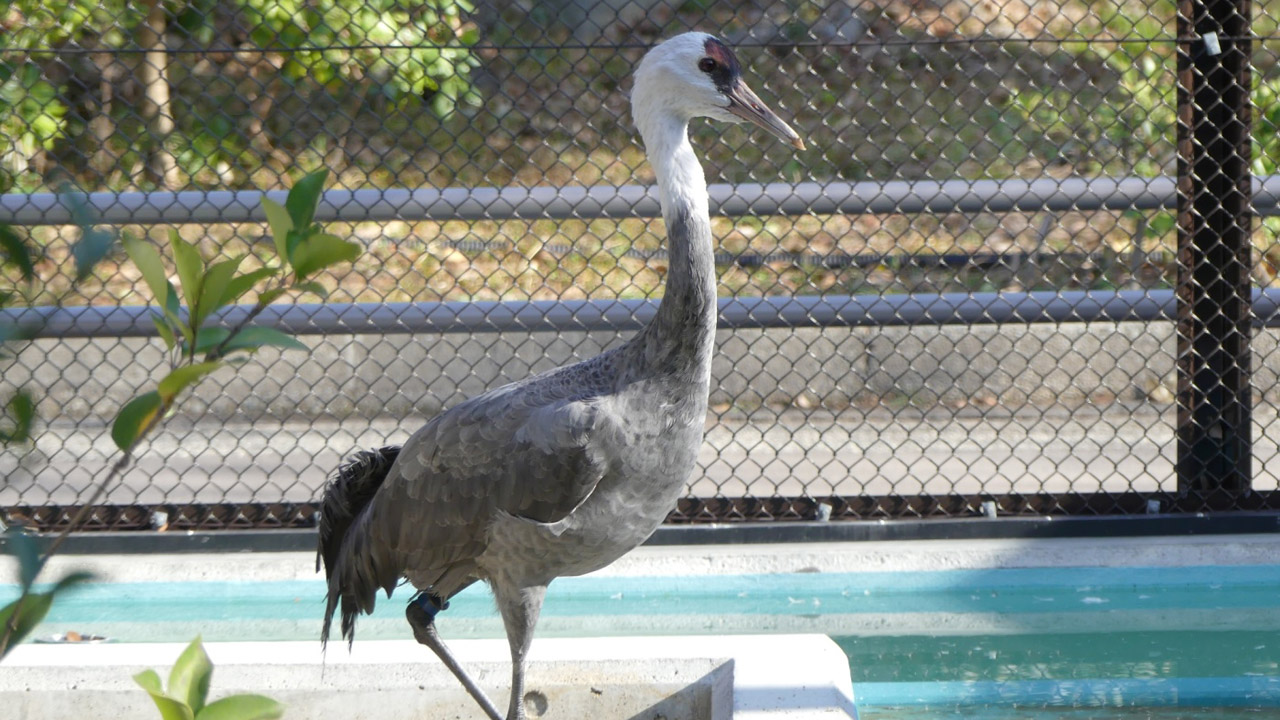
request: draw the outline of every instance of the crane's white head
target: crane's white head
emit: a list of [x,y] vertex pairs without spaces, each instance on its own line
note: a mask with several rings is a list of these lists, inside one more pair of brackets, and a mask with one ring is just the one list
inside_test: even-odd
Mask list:
[[639,122],[641,114],[669,113],[685,121],[694,117],[705,117],[728,122],[748,121],[766,130],[799,149],[804,149],[804,144],[796,132],[767,107],[742,79],[740,65],[733,51],[722,41],[705,33],[689,32],[670,39],[651,49],[645,56],[636,71],[632,96],[633,106]]

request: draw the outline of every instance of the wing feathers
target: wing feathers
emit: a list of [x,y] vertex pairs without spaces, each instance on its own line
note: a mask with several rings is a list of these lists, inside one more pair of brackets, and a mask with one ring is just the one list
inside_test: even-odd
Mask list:
[[434,418],[406,443],[373,502],[371,532],[377,536],[377,543],[393,553],[406,574],[414,578],[416,584],[441,578],[454,567],[467,564],[484,552],[488,526],[501,512],[549,524],[564,518],[589,496],[605,473],[609,463],[600,438],[613,435],[612,422],[595,397],[556,379],[554,375],[542,377],[544,388],[535,382],[505,387],[469,400]]

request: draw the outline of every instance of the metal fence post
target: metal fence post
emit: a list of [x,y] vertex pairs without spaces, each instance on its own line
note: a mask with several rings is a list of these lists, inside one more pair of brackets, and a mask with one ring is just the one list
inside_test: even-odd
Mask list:
[[1250,0],[1180,0],[1178,19],[1178,227],[1179,231],[1177,476],[1179,492],[1223,490],[1240,493],[1249,489],[1252,443],[1250,368],[1251,226],[1250,193]]

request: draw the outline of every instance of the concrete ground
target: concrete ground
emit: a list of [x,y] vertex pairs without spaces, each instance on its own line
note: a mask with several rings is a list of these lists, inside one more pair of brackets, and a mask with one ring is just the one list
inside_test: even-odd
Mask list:
[[[529,683],[523,700],[531,718],[570,720],[605,718],[641,720],[856,720],[847,658],[830,638],[806,636],[591,639],[552,639],[536,643],[529,657]],[[482,720],[486,717],[440,663],[423,663],[423,648],[411,641],[363,642],[349,653],[323,654],[315,642],[239,642],[210,644],[206,649],[217,670],[211,698],[244,692],[268,695],[288,708],[288,717],[297,720],[341,717],[353,720],[418,720],[425,718]],[[130,682],[130,676],[149,667],[168,665],[184,648],[176,643],[75,646],[26,645],[17,647],[5,662],[6,671],[0,678],[0,702],[20,720],[62,720],[68,717],[106,717],[129,720],[155,717],[149,698]],[[505,708],[510,665],[504,640],[471,640],[451,643],[456,656],[496,704]]]

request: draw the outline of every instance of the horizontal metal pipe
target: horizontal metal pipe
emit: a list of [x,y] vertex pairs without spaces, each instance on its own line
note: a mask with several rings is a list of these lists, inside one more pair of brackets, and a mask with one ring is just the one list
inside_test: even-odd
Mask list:
[[[1173,178],[1096,178],[857,182],[846,181],[756,184],[716,184],[709,187],[711,211],[721,215],[763,215],[978,212],[1152,209],[1176,207],[1175,184]],[[316,218],[323,221],[445,220],[655,217],[660,214],[656,187],[631,185],[618,187],[452,188],[441,189],[325,190]],[[183,192],[100,192],[79,196],[99,223],[108,225],[264,222],[259,191],[187,191]],[[0,195],[0,223],[29,226],[71,224],[71,204],[55,193]],[[1262,215],[1280,214],[1280,174],[1254,179],[1253,208]],[[283,203],[285,191],[270,191],[267,196]]]
[[[937,325],[959,324],[1172,321],[1176,315],[1173,290],[980,293],[776,297],[721,299],[719,327],[723,329],[799,327]],[[296,335],[434,333],[528,331],[628,331],[640,328],[654,316],[658,300],[575,300],[547,301],[301,304],[270,306],[253,324],[273,327]],[[84,306],[0,310],[0,321],[29,327],[35,338],[93,337],[143,337],[157,335],[149,316],[153,308],[142,306]],[[1254,291],[1255,326],[1280,328],[1280,288]],[[234,306],[213,319],[221,326],[242,321],[250,306]]]

